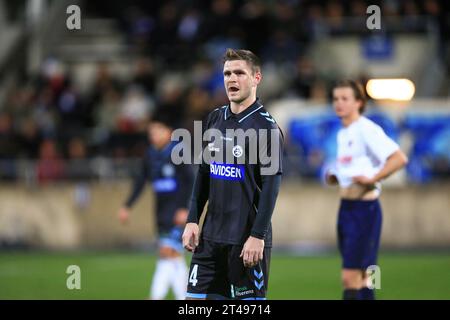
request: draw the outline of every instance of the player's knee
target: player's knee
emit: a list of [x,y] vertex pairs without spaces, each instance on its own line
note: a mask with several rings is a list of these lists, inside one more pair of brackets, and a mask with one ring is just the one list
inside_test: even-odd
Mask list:
[[344,288],[359,288],[361,284],[362,278],[360,274],[356,271],[343,271],[341,277],[341,281]]

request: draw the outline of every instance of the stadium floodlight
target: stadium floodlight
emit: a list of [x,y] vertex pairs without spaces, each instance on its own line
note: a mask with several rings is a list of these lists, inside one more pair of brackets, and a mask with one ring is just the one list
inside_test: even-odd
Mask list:
[[415,91],[415,85],[411,80],[407,79],[372,79],[367,82],[366,91],[370,97],[376,100],[384,100],[405,101],[409,101],[413,98]]

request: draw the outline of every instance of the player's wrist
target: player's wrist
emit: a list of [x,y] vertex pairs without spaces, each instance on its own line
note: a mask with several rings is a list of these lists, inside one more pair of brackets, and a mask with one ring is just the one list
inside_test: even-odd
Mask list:
[[371,180],[372,183],[374,184],[379,182],[382,178],[381,176],[377,175],[375,175]]
[[250,235],[250,237],[251,237],[261,240],[265,240],[265,235],[263,234],[252,231]]

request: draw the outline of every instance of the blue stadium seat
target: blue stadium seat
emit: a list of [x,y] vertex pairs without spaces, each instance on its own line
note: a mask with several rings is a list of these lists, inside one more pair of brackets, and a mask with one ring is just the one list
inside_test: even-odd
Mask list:
[[447,161],[447,164],[450,164],[450,116],[423,114],[413,113],[415,114],[407,114],[404,118],[402,126],[404,130],[410,132],[414,140],[412,149],[409,155],[410,161],[407,167],[408,176],[411,181],[419,183],[431,182],[434,177],[434,164],[438,161]]
[[320,114],[299,118],[293,119],[290,124],[289,128],[289,132],[292,143],[298,147],[301,164],[300,172],[304,175],[320,178],[322,167],[326,161],[335,157],[336,153],[336,135],[341,125],[339,119],[331,112],[325,112]]

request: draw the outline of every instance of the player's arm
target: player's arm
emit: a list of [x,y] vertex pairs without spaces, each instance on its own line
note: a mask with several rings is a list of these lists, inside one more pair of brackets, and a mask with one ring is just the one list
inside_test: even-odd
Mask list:
[[[204,161],[203,154],[201,154],[202,160],[198,170],[194,181],[187,220],[184,232],[182,238],[184,248],[193,253],[199,242],[199,222],[205,205],[209,197],[209,190],[210,168],[209,164]],[[217,116],[217,109],[209,114],[206,123],[205,130],[203,130],[203,134],[210,126],[212,117]],[[205,141],[203,144],[203,151],[207,145]]]
[[201,164],[198,171],[194,182],[190,204],[189,214],[187,220],[186,226],[182,237],[183,241],[183,247],[189,251],[193,252],[198,245],[199,241],[199,222],[205,205],[209,197],[209,170],[205,167],[210,167],[204,164]]
[[277,170],[271,175],[261,175],[261,192],[258,204],[258,211],[253,225],[251,231],[250,236],[247,240],[240,255],[243,259],[244,265],[247,267],[251,267],[255,265],[263,258],[264,244],[264,240],[269,227],[277,198],[281,182],[283,146],[283,137],[280,129],[278,132],[278,144],[272,144],[270,139],[268,140],[267,147],[271,155],[277,156],[276,163],[278,163]]
[[245,267],[251,267],[257,264],[263,258],[264,240],[269,227],[281,183],[281,174],[276,175],[262,176],[262,185],[260,197],[258,204],[258,210],[251,232],[250,236],[244,245],[243,249],[240,255],[243,259]]
[[364,130],[362,132],[365,143],[372,153],[377,157],[379,161],[384,162],[383,168],[374,176],[370,178],[365,176],[357,176],[352,178],[354,182],[365,185],[372,185],[377,182],[386,178],[406,165],[408,161],[408,159],[404,153],[400,149],[397,143],[396,143],[389,137],[385,133],[378,125]]
[[131,192],[126,201],[119,211],[119,219],[122,224],[128,223],[130,212],[130,210],[141,194],[147,181],[148,177],[148,172],[149,172],[146,159],[144,158],[141,170],[134,180],[133,186]]
[[174,219],[174,224],[179,225],[185,225],[187,220],[189,203],[193,181],[193,173],[190,165],[180,164],[177,168],[179,179],[178,177],[179,185],[176,199],[177,209]]
[[407,164],[408,160],[407,156],[399,149],[388,157],[383,167],[374,177],[370,178],[363,176],[358,176],[353,178],[353,181],[358,183],[367,185],[371,185],[384,179],[388,177],[392,174],[399,170]]

